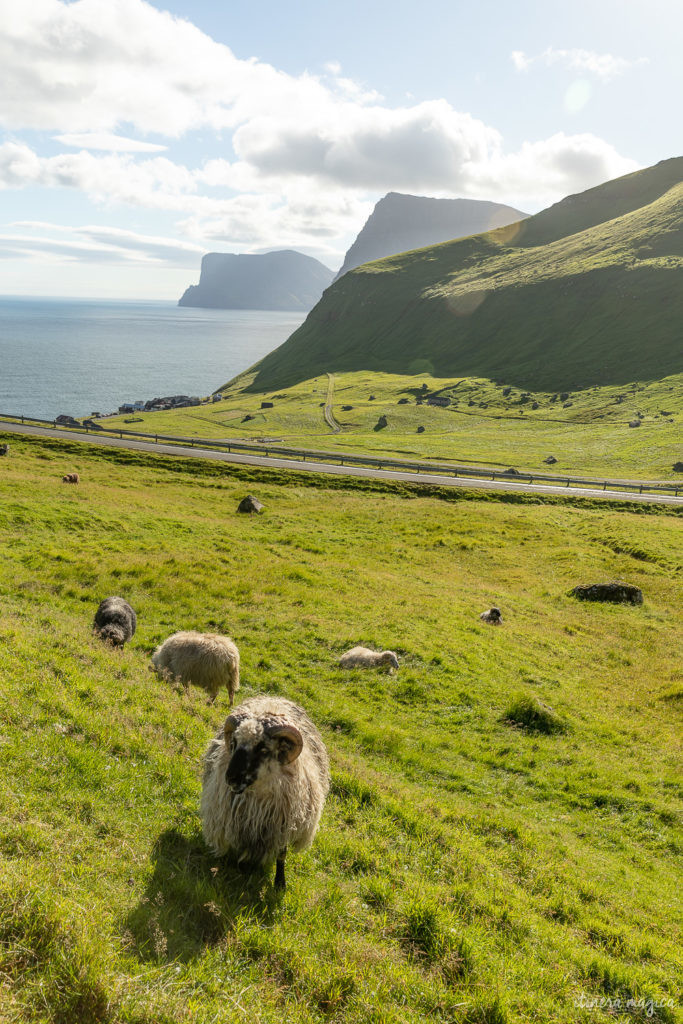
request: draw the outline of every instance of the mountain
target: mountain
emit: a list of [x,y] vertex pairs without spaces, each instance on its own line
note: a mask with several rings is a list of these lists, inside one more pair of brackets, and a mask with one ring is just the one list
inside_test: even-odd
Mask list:
[[303,324],[285,343],[255,366],[250,391],[276,389],[328,371],[371,370],[398,373],[431,373],[437,376],[477,376],[538,390],[554,390],[659,379],[683,371],[683,157],[665,161],[571,197],[528,219],[497,230],[380,260],[350,271],[331,286]]
[[333,279],[333,272],[317,260],[295,251],[285,250],[260,255],[211,253],[202,258],[199,285],[188,287],[179,301],[180,306],[234,309],[283,310],[310,310]]
[[391,255],[483,232],[515,222],[526,217],[524,213],[511,207],[491,202],[462,199],[439,199],[415,196],[391,192],[379,201],[355,241],[346,254],[343,265],[335,280],[359,265]]

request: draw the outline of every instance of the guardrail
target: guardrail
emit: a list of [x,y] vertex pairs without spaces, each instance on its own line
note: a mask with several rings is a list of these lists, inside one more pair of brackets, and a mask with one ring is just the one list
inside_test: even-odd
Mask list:
[[635,491],[642,493],[670,493],[676,497],[683,489],[683,483],[662,484],[638,481],[620,481],[560,476],[542,473],[510,472],[443,463],[420,461],[409,461],[391,458],[331,451],[317,451],[289,448],[264,442],[223,441],[203,438],[191,438],[105,427],[94,428],[83,425],[74,426],[32,416],[6,414],[0,413],[0,421],[7,420],[42,424],[58,429],[78,431],[98,436],[131,437],[204,449],[212,449],[260,454],[270,458],[296,458],[304,461],[325,462],[351,466],[359,466],[461,477],[529,483],[554,483],[568,487],[575,486],[589,487],[593,489]]

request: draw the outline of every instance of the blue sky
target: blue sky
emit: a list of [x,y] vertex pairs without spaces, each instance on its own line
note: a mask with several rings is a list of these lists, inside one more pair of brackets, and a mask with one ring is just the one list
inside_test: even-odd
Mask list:
[[345,0],[345,4],[299,0],[289,6],[269,0],[180,0],[152,4],[137,0],[0,0],[0,294],[176,298],[197,279],[201,253],[299,248],[336,269],[378,198],[391,190],[427,195],[492,199],[531,212],[607,179],[682,153],[681,126],[683,4],[678,0],[478,1]]

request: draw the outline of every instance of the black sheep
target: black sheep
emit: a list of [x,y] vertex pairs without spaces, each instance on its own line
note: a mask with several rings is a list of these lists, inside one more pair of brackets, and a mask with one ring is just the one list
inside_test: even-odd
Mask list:
[[135,632],[137,623],[136,613],[127,601],[117,596],[112,596],[103,600],[100,604],[95,615],[94,624],[94,631],[100,638],[115,647],[123,647],[125,643],[131,639]]

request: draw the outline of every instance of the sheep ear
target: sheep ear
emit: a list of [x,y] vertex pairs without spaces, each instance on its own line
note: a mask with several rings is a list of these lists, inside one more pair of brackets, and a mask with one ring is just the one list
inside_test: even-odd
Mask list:
[[301,753],[303,746],[303,739],[298,729],[292,725],[289,724],[285,725],[278,725],[267,729],[267,736],[278,741],[278,760],[283,764],[288,764],[293,762]]

